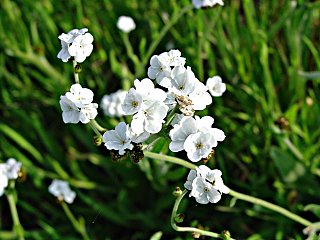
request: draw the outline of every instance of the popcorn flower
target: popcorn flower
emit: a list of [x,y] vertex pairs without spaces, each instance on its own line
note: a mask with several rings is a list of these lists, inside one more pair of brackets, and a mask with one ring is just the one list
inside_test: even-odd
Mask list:
[[78,29],[74,29],[68,32],[67,34],[63,33],[58,37],[60,39],[62,48],[59,52],[57,56],[60,59],[64,62],[66,62],[72,57],[74,57],[75,61],[80,63],[84,61],[91,53],[93,49],[93,45],[92,44],[93,40],[93,36],[89,33],[87,33],[88,29],[84,28],[79,30]]
[[48,189],[50,193],[59,199],[59,200],[64,201],[70,204],[73,203],[74,200],[76,196],[76,193],[70,189],[68,182],[61,180],[54,179]]
[[211,78],[208,78],[206,85],[208,87],[209,91],[212,96],[217,97],[222,96],[222,95],[226,90],[226,84],[222,82],[222,81],[221,77],[217,76],[215,76]]
[[13,158],[9,158],[6,163],[1,163],[0,166],[0,196],[2,196],[4,191],[4,190],[8,185],[9,180],[13,180],[18,178],[19,176],[19,172],[21,168],[21,162],[15,161],[17,160]]
[[201,204],[214,203],[218,202],[221,199],[222,193],[227,194],[230,192],[229,188],[224,185],[222,178],[222,174],[220,170],[216,169],[212,170],[203,164],[196,168],[196,170],[191,170],[187,176],[187,180],[184,185],[186,189],[191,191],[189,195],[191,197],[195,197],[196,201]]
[[121,16],[118,18],[117,25],[118,29],[119,29],[124,32],[127,33],[128,33],[135,29],[136,27],[136,25],[134,21],[131,17],[127,16]]

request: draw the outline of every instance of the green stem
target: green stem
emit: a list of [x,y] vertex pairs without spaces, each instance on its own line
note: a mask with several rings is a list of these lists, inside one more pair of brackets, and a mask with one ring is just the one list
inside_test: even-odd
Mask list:
[[222,234],[215,233],[210,231],[207,231],[192,227],[180,227],[176,225],[175,218],[177,215],[177,211],[180,203],[182,199],[188,191],[186,190],[184,190],[180,196],[176,199],[172,212],[171,217],[171,224],[172,228],[176,231],[183,232],[193,232],[198,233],[203,236],[215,237],[216,238],[235,240],[232,238],[228,238]]
[[72,224],[76,231],[78,231],[81,235],[84,240],[90,240],[90,239],[86,232],[85,225],[80,223],[75,217],[68,206],[65,202],[62,202],[61,204],[64,211],[66,215]]
[[144,153],[145,157],[149,157],[149,158],[161,160],[174,163],[180,165],[181,165],[187,168],[194,169],[195,169],[196,165],[193,164],[184,160],[174,157],[160,154],[147,151],[144,151]]
[[[295,221],[305,226],[309,226],[313,223],[283,208],[277,205],[273,204],[261,199],[250,196],[245,194],[239,193],[235,191],[230,189],[230,195],[238,199],[258,205],[279,213],[294,221]],[[188,162],[179,158],[164,155],[145,151],[144,153],[146,157],[150,157],[149,158],[162,160],[174,163],[185,167],[191,169],[195,169],[196,165]]]
[[277,205],[273,204],[261,199],[257,198],[244,194],[240,193],[230,189],[230,193],[229,194],[234,197],[241,200],[253,203],[254,204],[262,206],[268,209],[272,210],[281,214],[292,220],[297,222],[305,226],[308,226],[312,224],[311,222],[287,210]]
[[24,240],[24,230],[20,222],[16,206],[15,195],[14,185],[14,181],[10,180],[12,184],[9,183],[9,188],[6,194],[7,199],[9,203],[10,210],[13,222],[13,229],[18,237],[19,240]]
[[107,130],[107,129],[102,127],[99,123],[95,122],[97,121],[93,119],[89,121],[95,126],[95,128],[100,132],[106,132]]
[[131,42],[129,40],[128,33],[122,33],[122,36],[127,53],[128,57],[131,59],[134,64],[135,71],[137,71],[139,68],[141,64],[139,59],[135,53],[134,53]]
[[171,111],[167,117],[167,120],[163,125],[164,128],[168,127],[173,120],[175,116],[177,109],[178,111],[179,106],[177,103],[176,105]]
[[80,73],[76,72],[75,68],[77,64],[77,63],[74,59],[73,62],[73,69],[75,81],[78,85],[80,83],[79,78],[79,74]]
[[98,136],[102,138],[102,135],[101,134],[94,123],[93,123],[91,119],[89,123],[90,126],[96,134]]
[[7,240],[16,240],[17,238],[17,236],[15,232],[11,231],[0,231],[0,239]]
[[143,70],[147,64],[151,56],[154,52],[157,47],[162,40],[163,38],[173,25],[187,12],[193,9],[194,8],[193,5],[190,5],[185,7],[170,19],[168,23],[164,26],[156,40],[152,42],[146,54],[142,60],[142,63],[140,68],[137,74],[135,75],[137,76],[141,75]]

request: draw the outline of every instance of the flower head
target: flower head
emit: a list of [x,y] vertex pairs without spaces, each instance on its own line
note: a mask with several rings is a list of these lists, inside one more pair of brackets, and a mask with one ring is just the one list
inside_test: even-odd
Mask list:
[[217,97],[222,96],[222,95],[226,90],[226,84],[222,82],[222,80],[219,76],[215,76],[211,78],[208,78],[206,85],[208,87],[209,91],[212,96]]
[[5,164],[6,168],[6,174],[9,180],[10,179],[17,179],[19,175],[19,172],[21,168],[21,162],[15,161],[17,160],[13,158],[9,158]]
[[55,179],[55,181],[54,179],[49,187],[49,192],[60,200],[62,201],[62,200],[70,204],[73,203],[74,200],[76,196],[76,193],[70,189],[68,182],[61,180],[59,180]]
[[116,126],[115,130],[110,130],[104,133],[103,135],[103,139],[105,142],[105,146],[110,150],[118,150],[120,155],[124,155],[125,153],[125,149],[133,150],[133,146],[131,143],[130,135],[129,126],[124,123],[125,122],[121,122]]
[[136,25],[134,21],[131,17],[127,16],[120,16],[118,19],[117,23],[117,27],[122,31],[126,33],[130,32],[136,28]]

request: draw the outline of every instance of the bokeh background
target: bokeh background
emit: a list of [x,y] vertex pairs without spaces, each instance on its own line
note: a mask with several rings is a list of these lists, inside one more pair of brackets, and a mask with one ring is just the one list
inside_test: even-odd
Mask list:
[[[211,106],[199,115],[212,115],[215,119],[215,125],[225,131],[228,138],[217,147],[214,159],[208,165],[222,170],[225,183],[232,189],[273,202],[313,221],[319,221],[320,214],[319,205],[306,206],[319,203],[320,151],[320,111],[319,107],[320,61],[320,5],[318,1],[296,0],[273,0],[267,1],[239,0],[225,1],[225,6],[189,11],[180,17],[181,10],[191,4],[191,0],[94,0],[90,1],[80,0],[59,1],[55,0],[1,0],[0,7],[0,158],[4,162],[11,156],[22,162],[26,180],[17,184],[19,216],[26,231],[26,239],[80,239],[62,209],[47,189],[53,178],[65,179],[77,193],[77,198],[70,208],[77,217],[81,217],[86,221],[87,231],[92,239],[150,239],[152,235],[160,231],[153,239],[175,239],[191,239],[190,234],[174,232],[170,226],[170,215],[174,200],[172,192],[176,186],[183,186],[188,170],[180,166],[157,160],[146,159],[135,165],[128,159],[118,163],[113,162],[104,146],[97,147],[93,143],[94,134],[88,125],[63,124],[58,98],[70,89],[73,82],[72,63],[64,63],[55,57],[61,48],[57,36],[72,29],[87,27],[94,38],[94,52],[82,65],[80,83],[95,92],[94,101],[99,103],[104,94],[109,94],[121,88],[129,89],[136,78],[142,79],[147,76],[150,46],[154,46],[153,54],[158,54],[171,48],[179,49],[199,79],[204,82],[209,77],[219,74],[227,85],[227,90],[221,98],[214,98]],[[218,204],[201,206],[192,199],[183,200],[180,211],[187,214],[183,225],[202,226],[217,232],[228,229],[233,237],[252,240],[267,239],[305,239],[302,226],[268,210],[224,196]],[[132,16],[138,27],[128,35],[133,48],[133,54],[127,51],[120,31],[116,26],[117,18],[122,15]],[[12,229],[12,222],[6,198],[2,197],[0,201],[0,231]],[[110,130],[122,119],[106,117],[100,109],[97,121]],[[169,154],[166,141],[162,141],[155,147],[154,152]],[[138,64],[132,61],[132,54],[138,56]],[[162,28],[169,28],[160,40]],[[183,152],[179,157],[187,159]],[[172,19],[178,20],[172,24]]]

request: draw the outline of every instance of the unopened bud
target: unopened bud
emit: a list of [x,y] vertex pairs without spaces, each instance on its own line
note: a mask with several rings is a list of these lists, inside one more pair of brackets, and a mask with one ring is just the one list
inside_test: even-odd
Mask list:
[[102,144],[103,140],[100,136],[94,136],[93,138],[93,142],[96,146],[100,146]]
[[172,192],[173,196],[178,197],[182,194],[182,189],[181,191],[180,187],[177,186],[173,192],[173,194]]
[[175,222],[178,223],[182,223],[184,221],[185,215],[183,214],[177,214],[174,219]]
[[193,238],[196,239],[200,238],[201,234],[196,232],[193,232],[192,235]]
[[231,235],[229,231],[228,230],[224,230],[222,233],[222,236],[224,240],[230,240],[231,239]]
[[75,73],[79,73],[83,70],[82,69],[81,65],[77,63],[75,67],[74,68]]

